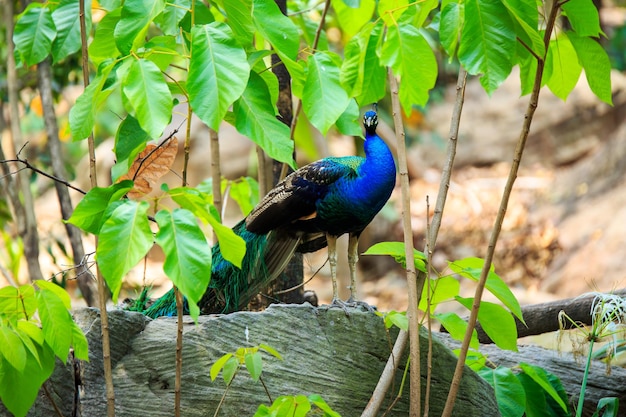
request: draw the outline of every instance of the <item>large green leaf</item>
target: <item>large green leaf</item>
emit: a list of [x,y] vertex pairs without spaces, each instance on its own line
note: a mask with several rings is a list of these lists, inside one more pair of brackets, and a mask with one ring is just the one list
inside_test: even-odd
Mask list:
[[465,16],[463,29],[461,35],[458,57],[461,63],[471,75],[483,74],[479,81],[489,95],[508,77],[512,69],[512,59],[514,55],[516,38],[512,22],[505,6],[500,0],[467,0],[465,4]]
[[26,9],[19,15],[14,30],[13,40],[16,49],[24,63],[29,66],[34,65],[44,60],[50,53],[53,41],[57,34],[55,25],[49,8],[40,3],[35,2],[28,5]]
[[242,0],[236,1],[222,0],[223,7],[227,16],[227,22],[231,28],[236,38],[242,45],[247,46],[253,44],[255,27],[252,17],[252,0]]
[[[387,255],[393,257],[396,262],[406,268],[406,264],[405,247],[403,242],[380,242],[373,245],[364,252],[363,255]],[[413,249],[414,262],[416,269],[426,273],[426,257],[423,252],[416,249]]]
[[423,106],[427,103],[430,89],[434,87],[437,76],[437,63],[433,51],[426,40],[414,26],[407,25],[389,27],[386,40],[382,47],[380,58],[383,64],[391,67],[395,75],[400,77],[399,98],[405,114],[410,114],[413,105]]
[[[522,322],[524,322],[522,315],[521,308],[517,299],[500,276],[496,274],[492,264],[487,277],[486,288],[495,296]],[[481,274],[484,263],[483,259],[474,257],[470,257],[455,261],[448,264],[451,270],[463,276],[476,281],[480,279]]]
[[545,53],[545,47],[543,39],[538,30],[538,19],[537,6],[535,0],[503,0],[503,3],[509,11],[516,29],[517,36],[525,42],[527,48],[531,48],[536,56],[543,57]]
[[122,175],[126,174],[139,153],[145,149],[147,143],[151,138],[141,127],[136,119],[129,114],[120,124],[116,133],[114,150],[116,158],[116,162],[111,171],[112,182],[115,182]]
[[341,0],[333,0],[332,4],[340,26],[348,37],[354,36],[358,32],[371,20],[377,3],[373,0],[361,0],[359,7],[350,7]]
[[173,103],[170,91],[158,67],[154,62],[144,59],[139,59],[133,61],[123,80],[122,86],[124,94],[133,108],[139,124],[144,131],[153,138],[160,137],[171,118]]
[[254,23],[259,32],[273,47],[280,56],[288,58],[291,61],[296,61],[299,49],[299,34],[297,26],[286,16],[282,14],[276,3],[272,1],[262,0],[253,0],[252,13]]
[[571,33],[567,34],[576,52],[579,61],[585,71],[585,75],[590,88],[596,95],[600,99],[606,103],[612,105],[611,73],[611,66],[609,58],[605,49],[594,39],[587,37],[581,37]]
[[580,36],[598,37],[603,33],[600,26],[600,22],[598,10],[592,0],[569,0],[563,3],[562,8],[571,24],[572,27],[576,34]]
[[127,180],[122,182],[114,184],[106,188],[100,187],[93,188],[84,196],[75,209],[67,222],[72,224],[87,232],[97,235],[100,231],[102,223],[102,217],[108,206],[112,202],[118,200],[130,190],[134,187],[131,180]]
[[277,119],[273,107],[269,90],[265,82],[259,75],[252,71],[248,80],[247,86],[241,97],[234,103],[233,110],[235,118],[235,126],[238,131],[251,139],[262,148],[273,159],[287,163],[295,170],[295,162],[293,158],[294,143],[290,138],[290,131],[289,127]]
[[[507,350],[517,351],[517,331],[515,321],[512,315],[510,314],[500,305],[481,300],[478,315],[478,321],[485,332],[499,348]],[[469,310],[471,310],[473,302],[473,298],[464,298],[457,296],[455,299]]]
[[105,83],[115,64],[114,62],[106,62],[101,64],[98,68],[97,74],[95,78],[77,99],[74,105],[70,110],[69,119],[71,134],[74,141],[85,139],[91,134],[94,124],[94,114],[99,100],[99,96],[102,92]]
[[180,30],[179,24],[191,8],[191,0],[174,0],[166,2],[165,7],[160,15],[155,20],[165,35],[177,36],[179,34]]
[[[464,338],[468,323],[455,313],[449,312],[451,313],[435,313],[434,316],[443,326],[450,335],[450,336],[456,340],[462,341]],[[472,336],[470,342],[470,347],[477,349],[479,348],[479,342],[476,329],[473,329]]]
[[351,99],[347,108],[341,115],[336,122],[337,129],[344,135],[357,136],[361,136],[362,134],[361,125],[359,120],[360,114],[359,108],[357,102],[353,99]]
[[187,84],[191,105],[194,111],[202,121],[215,130],[219,130],[219,126],[229,108],[241,95],[245,89],[248,79],[250,70],[244,50],[235,39],[231,29],[226,24],[219,22],[214,22],[209,24],[193,27],[192,34],[191,56]]
[[57,285],[44,281],[38,281],[37,283],[40,289],[37,293],[38,309],[40,319],[45,340],[50,346],[58,358],[65,363],[67,360],[72,340],[72,318],[63,300],[51,286]]
[[557,391],[553,385],[549,374],[541,367],[521,362],[519,365],[526,375],[527,375],[544,390],[548,393],[553,400],[558,403],[563,411],[567,412],[568,408],[566,403]]
[[440,27],[439,32],[441,44],[449,57],[449,61],[452,61],[453,57],[455,56],[458,44],[459,34],[461,32],[462,24],[464,20],[464,3],[450,2],[442,8],[440,18]]
[[427,312],[428,303],[430,298],[430,309],[428,311],[431,313],[436,308],[439,303],[451,300],[460,293],[460,284],[458,280],[451,276],[444,276],[436,279],[430,279],[430,297],[428,295],[429,286],[427,282],[424,284],[418,308],[423,311]]
[[157,213],[155,217],[160,229],[156,234],[156,243],[161,246],[165,254],[165,261],[163,265],[163,270],[172,281],[187,298],[188,302],[195,304],[199,302],[207,288],[211,275],[211,250],[202,231],[199,227],[195,216],[189,211],[185,209],[176,209],[172,211],[162,210]]
[[[56,27],[57,35],[52,45],[52,50],[53,62],[59,62],[70,54],[79,50],[81,46],[79,8],[79,1],[86,1],[84,0],[63,0],[57,8],[52,13],[52,17]],[[86,32],[90,34],[91,28],[91,7],[88,5],[85,9],[85,16]]]
[[115,28],[121,17],[121,7],[108,13],[98,22],[94,36],[93,41],[90,43],[88,51],[90,60],[97,66],[107,59],[118,57],[119,53],[115,42],[114,33]]
[[117,47],[121,53],[125,55],[129,54],[133,47],[134,42],[138,39],[142,39],[153,19],[161,13],[165,6],[165,0],[136,0],[134,1],[125,1],[122,6],[121,17],[119,22],[115,28],[114,34]]
[[478,374],[484,379],[493,387],[497,403],[502,416],[513,417],[521,417],[524,413],[526,399],[525,392],[520,382],[513,373],[510,368],[500,367],[495,369],[485,368],[478,371]]
[[568,37],[563,35],[558,37],[550,42],[549,51],[546,61],[546,67],[549,67],[551,70],[547,79],[547,86],[553,94],[563,100],[566,100],[569,95],[576,85],[580,77],[583,67],[579,64],[576,52]]
[[303,92],[303,99],[302,101],[303,109],[310,121],[321,133],[325,135],[330,127],[335,123],[348,106],[350,99],[340,83],[339,68],[333,55],[329,52],[319,52],[308,58],[307,73],[306,81]]
[[377,52],[377,48],[381,39],[382,29],[382,24],[372,24],[365,26],[363,30],[350,40],[344,51],[345,58],[342,65],[340,78],[343,86],[346,88],[350,96],[356,97],[357,102],[363,105],[376,102],[385,96],[386,88],[386,69],[380,62]]
[[149,206],[148,202],[137,202],[132,200],[117,201],[109,206],[104,214],[105,219],[100,230],[99,238],[99,244],[96,251],[96,258],[99,267],[112,293],[113,302],[117,301],[123,278],[147,253],[153,245],[153,236],[148,222],[147,213]]
[[220,222],[216,213],[212,213],[211,209],[215,210],[212,205],[212,199],[210,195],[203,193],[196,189],[184,187],[180,187],[168,191],[173,200],[183,207],[190,211],[204,222],[209,223],[216,235],[220,244],[220,250],[223,257],[237,267],[241,268],[243,258],[245,254],[246,246],[245,241],[228,227],[224,225]]
[[26,415],[34,402],[43,383],[49,378],[53,371],[55,366],[55,360],[54,353],[50,347],[45,343],[41,345],[36,344],[37,353],[37,357],[28,351],[24,370],[21,373],[9,365],[4,359],[0,357],[0,398],[2,402],[11,413],[17,417],[21,417]]
[[16,370],[20,372],[24,371],[26,365],[27,355],[27,351],[21,339],[15,331],[8,326],[0,325],[0,356]]

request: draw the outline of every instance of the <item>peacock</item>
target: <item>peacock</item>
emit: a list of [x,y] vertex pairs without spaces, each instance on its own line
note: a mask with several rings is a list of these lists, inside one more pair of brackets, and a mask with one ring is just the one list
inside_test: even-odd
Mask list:
[[[275,186],[243,220],[233,227],[233,231],[246,241],[246,251],[241,269],[222,258],[219,243],[212,248],[212,277],[208,288],[198,305],[203,313],[225,313],[243,309],[254,296],[280,275],[295,252],[306,253],[316,251],[327,246],[333,293],[331,305],[344,307],[357,305],[356,286],[356,264],[358,260],[358,240],[361,233],[388,200],[394,188],[396,180],[396,168],[391,151],[376,132],[378,121],[377,113],[372,110],[364,114],[365,141],[364,146],[365,156],[328,157],[309,164],[293,172]],[[349,234],[348,255],[350,278],[350,298],[345,302],[338,297],[336,270],[337,261],[336,244],[337,238],[344,234]],[[146,309],[139,303],[136,308],[151,317],[176,315],[174,291],[170,291]]]

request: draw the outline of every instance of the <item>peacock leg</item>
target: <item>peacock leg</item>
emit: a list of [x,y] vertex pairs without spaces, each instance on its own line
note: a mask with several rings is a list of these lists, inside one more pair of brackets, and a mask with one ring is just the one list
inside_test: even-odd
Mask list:
[[331,278],[332,282],[333,296],[331,304],[335,305],[340,303],[338,296],[338,291],[336,275],[337,256],[336,251],[336,243],[337,237],[327,234],[326,239],[327,237],[328,256]]
[[347,303],[356,303],[357,299],[356,276],[356,264],[358,261],[358,235],[350,233],[349,237],[348,250],[348,259],[350,274],[350,297],[347,301]]
[[348,250],[348,258],[350,273],[351,282],[350,287],[351,294],[346,303],[347,305],[355,307],[361,306],[367,310],[373,312],[375,309],[366,302],[357,300],[356,271],[356,265],[358,261],[358,241],[359,235],[351,233],[349,237]]

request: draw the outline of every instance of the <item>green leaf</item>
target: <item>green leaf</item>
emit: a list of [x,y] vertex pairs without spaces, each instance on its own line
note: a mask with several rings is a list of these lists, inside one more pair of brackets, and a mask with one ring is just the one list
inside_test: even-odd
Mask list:
[[29,321],[19,321],[17,327],[19,332],[28,335],[28,337],[40,345],[44,345],[44,337],[42,329],[33,323]]
[[[451,313],[436,313],[434,316],[448,332],[453,339],[461,341],[464,339],[468,323],[455,313],[449,312]],[[470,347],[477,349],[479,348],[479,342],[476,329],[473,329],[470,343]]]
[[285,57],[292,61],[296,61],[299,49],[299,34],[297,26],[286,16],[282,14],[276,3],[272,1],[260,0],[253,0],[252,13],[253,21],[258,31],[273,47],[281,58]]
[[261,343],[258,347],[263,350],[280,360],[284,360],[283,359],[279,352],[270,346],[266,344]]
[[70,110],[69,119],[72,137],[74,141],[85,139],[91,134],[94,124],[94,115],[102,90],[109,75],[115,64],[114,62],[107,62],[101,64],[98,68],[97,74],[95,78],[77,99],[74,105]]
[[258,183],[254,178],[248,177],[243,177],[238,180],[229,182],[230,191],[229,195],[239,206],[244,216],[249,214],[259,201],[259,192]]
[[516,376],[523,387],[525,392],[526,401],[524,417],[540,417],[549,416],[554,417],[558,414],[548,412],[548,407],[546,399],[546,392],[526,374],[522,372],[523,373],[516,374]]
[[123,92],[128,99],[134,110],[135,114],[140,126],[150,137],[155,138],[160,137],[171,118],[173,103],[170,91],[158,67],[154,62],[144,59],[141,59],[133,61],[122,83]]
[[325,417],[340,417],[340,414],[334,411],[323,399],[320,395],[316,394],[312,394],[307,397],[309,401],[320,409],[325,413]]
[[510,368],[499,367],[495,369],[484,368],[477,373],[490,384],[494,390],[496,399],[500,412],[503,416],[514,417],[521,417],[524,413],[526,399],[524,390],[520,382],[513,373]]
[[500,0],[467,0],[465,4],[465,16],[458,54],[459,60],[471,75],[483,74],[479,81],[489,95],[507,78],[512,69],[512,59],[514,55],[516,38],[512,22],[504,5]]
[[123,278],[147,253],[153,245],[153,236],[148,222],[147,213],[149,206],[148,202],[138,202],[130,200],[123,200],[109,205],[104,214],[104,220],[99,235],[99,244],[96,251],[96,258],[101,271],[112,293],[113,302],[117,301]]
[[306,82],[303,91],[303,109],[312,124],[324,135],[328,132],[328,130],[337,120],[346,109],[350,101],[348,95],[341,85],[339,78],[339,68],[335,61],[336,55],[333,55],[329,52],[319,52],[308,58]]
[[36,280],[35,282],[37,286],[41,289],[54,293],[62,302],[65,309],[70,310],[71,308],[71,300],[66,290],[60,286],[54,283],[43,280]]
[[290,137],[290,128],[276,118],[269,90],[265,82],[259,75],[252,71],[248,80],[247,86],[242,95],[234,104],[233,111],[235,118],[235,127],[242,134],[248,137],[261,147],[271,158],[289,164],[292,168],[296,168],[293,156],[294,144]]
[[563,411],[567,412],[568,410],[566,403],[552,385],[548,377],[548,374],[543,368],[522,362],[518,365],[532,380],[544,389],[550,396],[553,400],[557,402]]
[[222,375],[226,385],[230,385],[238,369],[239,363],[235,357],[231,357],[224,363]]
[[75,209],[67,222],[72,224],[87,232],[97,235],[100,231],[103,219],[103,215],[110,203],[118,200],[134,187],[131,180],[127,180],[112,185],[106,188],[98,187],[93,188],[84,196]]
[[407,11],[409,0],[378,0],[378,13],[381,17],[385,24],[389,27],[397,25],[400,18],[405,11]]
[[[40,285],[40,291],[37,292],[38,308],[45,340],[50,346],[58,358],[66,364],[72,340],[72,319],[68,310],[56,291],[51,290],[51,284],[46,282],[49,286]],[[46,281],[40,281],[38,285],[42,283]]]
[[567,36],[560,36],[550,42],[549,50],[545,66],[551,68],[550,76],[547,80],[547,85],[554,95],[565,101],[577,83],[581,73],[582,68],[578,61],[576,51]]
[[451,61],[455,55],[458,45],[459,37],[464,19],[464,3],[450,2],[443,7],[441,11],[439,36],[441,44],[449,57],[449,61]]
[[191,56],[187,84],[191,105],[194,111],[202,121],[215,130],[219,130],[219,126],[229,108],[233,103],[244,92],[249,76],[250,67],[247,61],[245,52],[235,39],[231,29],[225,23],[215,22],[201,26],[195,26],[192,30]]
[[517,36],[522,39],[527,47],[531,48],[536,56],[543,57],[545,54],[545,44],[538,30],[538,19],[537,6],[535,1],[527,0],[502,0],[508,10],[512,18]]
[[246,354],[244,358],[246,367],[251,376],[254,381],[258,381],[261,375],[262,371],[262,357],[260,352],[256,351],[256,352]]
[[210,376],[212,381],[214,381],[217,377],[223,368],[227,361],[233,357],[233,353],[228,353],[224,355],[213,364],[210,369]]
[[164,10],[155,20],[165,35],[178,36],[180,29],[179,23],[191,9],[191,0],[172,0],[174,1],[166,2]]
[[[35,345],[36,340],[31,338],[29,333],[24,330],[20,327],[18,322],[18,326],[14,329],[19,338],[20,338],[23,345],[38,363],[40,366],[41,364],[39,357],[38,351]],[[31,322],[25,321],[20,321],[20,323],[24,323],[33,324],[33,326],[39,330],[42,342],[43,344],[43,334],[41,330],[35,325]],[[25,361],[26,359],[26,351],[25,353]]]
[[[493,265],[491,265],[488,275],[486,284],[486,288],[495,296],[523,323],[524,322],[520,305],[516,298],[503,280],[495,272]],[[465,277],[473,280],[477,282],[479,281],[482,270],[484,264],[484,260],[480,258],[471,257],[447,263],[451,270]]]
[[142,40],[143,36],[146,32],[152,20],[162,12],[165,6],[165,0],[139,0],[135,1],[125,1],[122,6],[121,17],[119,22],[115,28],[114,34],[117,47],[122,54],[127,55],[133,49],[133,45],[136,40]]
[[116,163],[111,169],[112,182],[117,181],[119,177],[127,173],[130,167],[136,159],[137,155],[145,149],[147,143],[151,138],[141,127],[138,121],[132,115],[128,115],[120,124],[116,133],[115,140],[115,146],[114,150],[116,158]]
[[391,311],[384,316],[385,326],[390,329],[394,325],[401,329],[401,330],[408,331],[408,325],[409,327],[408,319],[406,313],[394,311]]
[[598,37],[603,33],[600,26],[600,22],[598,10],[591,0],[570,0],[563,3],[562,8],[571,24],[572,27],[578,36]]
[[254,37],[255,26],[252,17],[252,0],[244,0],[234,1],[224,0],[222,4],[227,16],[227,22],[233,31],[234,35],[241,45],[248,46],[252,44]]
[[40,3],[35,2],[28,5],[24,11],[18,17],[14,30],[13,41],[14,41],[16,50],[19,54],[23,62],[28,66],[37,64],[42,61],[50,54],[53,41],[57,34],[55,25],[49,8]]
[[90,44],[88,50],[90,59],[97,67],[104,61],[108,59],[117,57],[119,53],[115,42],[114,33],[115,28],[119,21],[121,16],[121,7],[108,13],[98,22],[93,40]]
[[431,47],[416,27],[408,25],[389,27],[386,40],[382,47],[380,59],[383,64],[391,67],[395,75],[400,77],[399,98],[405,114],[411,114],[412,104],[423,106],[427,103],[429,96],[429,91],[434,87],[437,76],[437,62]]
[[25,416],[33,404],[42,385],[50,376],[54,370],[55,362],[54,353],[47,344],[35,345],[38,353],[39,361],[28,351],[24,371],[20,372],[16,370],[0,357],[0,398],[8,410],[16,416]]
[[189,301],[198,304],[208,286],[211,275],[211,250],[202,231],[198,226],[196,218],[190,211],[183,209],[176,209],[172,211],[162,210],[157,213],[155,217],[160,230],[156,233],[156,243],[163,248],[165,259],[163,269],[167,275]]
[[332,4],[340,26],[345,34],[349,37],[351,37],[358,33],[372,18],[376,7],[376,2],[373,0],[362,0],[359,7],[353,7],[349,6],[342,1],[333,1]]
[[337,128],[342,134],[352,136],[362,136],[362,132],[361,127],[359,119],[360,114],[357,102],[353,99],[351,99],[347,108],[346,109],[337,120],[336,123]]
[[89,361],[88,348],[88,343],[86,338],[83,332],[79,326],[72,320],[72,344],[74,351],[74,356],[78,359],[86,361]]
[[[79,8],[79,1],[86,1],[84,0],[63,0],[57,8],[52,13],[53,20],[56,27],[57,35],[52,45],[52,50],[53,62],[56,63],[62,60],[69,55],[78,51],[81,46]],[[91,32],[91,8],[89,3],[85,8],[85,21],[87,34]]]
[[604,397],[599,400],[596,409],[596,411],[592,417],[596,417],[600,415],[599,413],[602,411],[601,417],[618,417],[619,413],[618,414],[619,408],[619,397]]
[[212,203],[211,196],[201,192],[196,189],[184,187],[180,187],[168,191],[168,193],[176,203],[190,211],[196,216],[206,223],[209,223],[213,229],[220,243],[220,250],[223,257],[234,265],[240,268],[245,254],[246,246],[245,241],[239,236],[234,233],[232,229],[220,223],[219,219],[211,213]]
[[13,368],[19,372],[23,372],[26,366],[27,354],[24,344],[21,339],[15,331],[8,327],[0,325],[0,356],[4,358]]
[[[435,279],[430,279],[430,289],[431,293],[430,298],[430,308],[428,312],[432,313],[439,303],[453,299],[460,293],[460,284],[458,280],[450,276],[445,276]],[[427,311],[428,297],[428,286],[426,282],[423,287],[418,309],[425,312]]]
[[[405,253],[404,242],[381,242],[373,245],[364,252],[363,255],[386,255],[391,256],[401,265],[406,268]],[[424,254],[414,248],[413,252],[414,256],[415,268],[423,272],[426,272],[426,263],[425,265],[426,258]]]
[[[511,315],[500,305],[481,300],[478,315],[478,320],[485,332],[498,347],[506,350],[517,351],[517,331],[515,321]],[[473,298],[464,298],[457,296],[456,299],[470,311],[473,303]]]
[[609,58],[605,49],[594,39],[587,37],[582,37],[569,33],[568,36],[576,52],[579,62],[585,70],[585,74],[589,87],[599,99],[612,106],[611,71],[611,66]]
[[376,24],[370,23],[360,32],[350,40],[345,49],[345,57],[341,69],[340,79],[350,96],[356,97],[357,102],[363,105],[376,102],[385,96],[386,88],[386,69],[381,63],[377,53],[377,48],[381,39],[382,29],[383,27],[381,23]]

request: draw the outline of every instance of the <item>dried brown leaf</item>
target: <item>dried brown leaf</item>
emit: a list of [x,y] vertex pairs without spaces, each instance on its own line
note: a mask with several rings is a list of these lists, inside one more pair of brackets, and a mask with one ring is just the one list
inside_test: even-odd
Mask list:
[[144,150],[137,157],[129,169],[128,173],[120,177],[119,181],[130,179],[134,181],[134,188],[128,192],[128,197],[132,199],[137,199],[150,193],[155,182],[169,171],[173,164],[178,150],[178,142],[175,136],[168,141],[158,146],[153,144],[148,144]]

